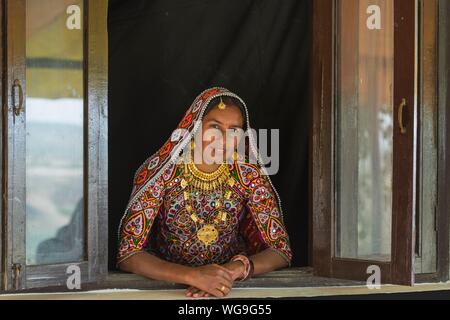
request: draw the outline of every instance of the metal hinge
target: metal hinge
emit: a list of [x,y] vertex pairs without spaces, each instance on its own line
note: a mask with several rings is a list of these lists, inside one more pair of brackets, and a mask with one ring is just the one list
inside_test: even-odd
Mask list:
[[12,276],[13,280],[14,290],[19,290],[20,288],[22,265],[17,263],[12,265],[12,272],[13,270]]

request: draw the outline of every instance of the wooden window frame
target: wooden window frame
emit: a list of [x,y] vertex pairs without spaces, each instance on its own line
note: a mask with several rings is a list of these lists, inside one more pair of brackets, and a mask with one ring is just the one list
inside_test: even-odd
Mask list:
[[448,195],[450,190],[450,110],[448,107],[450,103],[450,84],[447,79],[450,79],[450,34],[445,30],[450,30],[450,3],[445,0],[437,0],[437,33],[436,40],[438,41],[436,58],[437,100],[437,178],[436,210],[435,219],[437,237],[436,242],[436,272],[419,274],[416,275],[416,283],[445,282],[450,279],[450,266],[449,262],[450,248],[450,198]]
[[[25,252],[24,244],[14,245],[25,241],[24,229],[26,213],[22,210],[15,211],[14,220],[20,219],[21,230],[12,230],[13,211],[9,208],[12,200],[4,201],[1,212],[2,220],[2,257],[1,265],[2,275],[2,287],[4,291],[18,290],[30,287],[34,288],[66,285],[67,277],[67,267],[74,265],[80,267],[82,283],[101,281],[107,277],[107,153],[107,107],[107,78],[108,74],[107,61],[107,34],[106,30],[107,12],[107,0],[83,0],[84,68],[84,194],[84,219],[85,259],[81,262],[31,266],[25,266]],[[15,134],[19,137],[22,129],[11,125],[11,112],[7,109],[11,105],[10,88],[16,77],[24,82],[25,68],[25,0],[15,0],[14,6],[8,7],[8,0],[1,0],[0,9],[4,14],[2,18],[2,29],[10,40],[15,39],[14,46],[7,45],[1,51],[4,55],[2,72],[3,100],[2,134],[3,168],[2,172],[9,172],[6,164],[13,164],[17,156],[8,150],[11,136]],[[2,189],[8,192],[8,199],[11,199],[13,185],[22,184],[23,175],[8,175],[3,177]],[[11,266],[19,261],[24,267],[18,283],[14,281]],[[24,198],[24,185],[20,191],[15,190],[14,195]],[[19,153],[23,155],[24,140],[18,144],[21,149]],[[15,17],[8,21],[7,17]],[[18,19],[24,22],[17,23]]]
[[[382,272],[382,281],[388,283],[395,279],[399,283],[411,285],[411,281],[396,270],[388,263],[337,258],[334,255],[334,210],[335,192],[333,180],[334,125],[333,121],[335,86],[334,77],[335,31],[335,1],[323,0],[315,0],[313,11],[313,34],[315,38],[313,46],[313,117],[312,150],[313,164],[312,168],[313,182],[312,190],[313,196],[313,265],[315,275],[359,279],[368,278],[361,267],[373,264],[380,265]],[[416,276],[416,282],[435,281],[447,280],[449,267],[448,260],[449,235],[448,231],[449,201],[445,194],[450,191],[448,172],[450,168],[448,145],[450,138],[448,124],[449,119],[448,100],[448,87],[443,88],[444,80],[448,75],[448,57],[449,53],[448,42],[448,35],[443,35],[442,30],[449,30],[448,17],[449,4],[439,0],[440,24],[440,43],[446,44],[439,46],[440,93],[439,106],[439,135],[440,141],[438,153],[438,202],[437,217],[438,235],[437,246],[438,250],[437,273]],[[393,252],[403,251],[403,256],[413,256],[412,248],[401,240],[401,235],[409,231],[399,224],[399,230],[405,230],[393,235]],[[404,225],[408,228],[412,218],[403,214],[394,200],[393,224],[397,221],[407,221]],[[408,70],[409,59],[397,61],[398,65],[403,65],[403,70]],[[412,262],[412,261],[398,261],[403,267]],[[396,77],[402,76],[397,73]],[[397,108],[397,97],[395,103]],[[394,188],[396,184],[394,179]]]
[[[105,35],[101,30],[106,23],[105,14],[100,14],[106,12],[105,0],[83,0],[84,12],[84,79],[85,132],[84,153],[84,216],[85,220],[84,233],[86,256],[87,261],[52,265],[27,266],[27,284],[36,287],[46,287],[50,285],[66,285],[67,276],[66,271],[68,266],[75,265],[80,267],[83,283],[96,282],[106,278],[107,257],[102,254],[107,251],[107,185],[107,112],[108,108],[107,97],[107,49]],[[48,277],[42,280],[43,275]],[[35,276],[38,280],[32,281]]]
[[418,146],[417,161],[418,165],[417,174],[417,191],[416,200],[417,206],[415,224],[416,222],[415,256],[414,265],[416,274],[436,273],[437,263],[436,255],[437,251],[436,211],[437,199],[437,137],[436,133],[437,121],[437,52],[438,0],[429,0],[427,1],[419,1],[419,13],[418,36],[419,40],[418,89],[418,101],[419,105],[418,116]]
[[436,277],[436,281],[448,281],[450,272],[449,256],[450,254],[450,234],[449,230],[450,220],[450,133],[450,64],[450,25],[450,2],[445,0],[439,0],[438,5],[439,22],[438,31],[439,46],[438,53],[438,135],[438,194],[437,215],[438,237],[438,263]]

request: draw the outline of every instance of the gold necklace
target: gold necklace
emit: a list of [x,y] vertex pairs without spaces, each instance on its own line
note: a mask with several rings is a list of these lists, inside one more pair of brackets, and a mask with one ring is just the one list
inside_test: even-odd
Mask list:
[[221,164],[218,169],[211,173],[206,173],[199,170],[193,162],[188,162],[190,163],[185,163],[185,177],[188,183],[201,190],[208,191],[215,190],[231,177],[226,163]]
[[[217,241],[219,233],[215,225],[219,224],[220,220],[226,221],[227,217],[227,213],[224,209],[222,211],[224,199],[230,199],[232,191],[228,190],[224,194],[222,185],[224,181],[228,179],[228,185],[233,186],[235,181],[231,177],[226,164],[222,165],[219,169],[212,173],[206,173],[202,172],[196,168],[194,170],[195,165],[185,164],[185,177],[191,182],[189,183],[183,178],[181,182],[182,188],[186,189],[183,194],[186,202],[185,208],[191,218],[198,227],[197,223],[203,226],[197,231],[197,238],[206,245],[214,244]],[[199,194],[198,189],[203,190],[208,189],[208,191],[215,190],[220,186],[220,197],[217,201],[212,203],[212,206],[219,210],[212,223],[205,224],[204,218],[199,218],[197,214],[190,196],[192,194]]]
[[[197,215],[196,209],[194,207],[193,202],[189,195],[196,189],[190,184],[190,192],[185,191],[184,196],[185,200],[190,200],[188,205],[186,205],[186,210],[194,222],[197,226],[198,231],[196,233],[198,239],[206,245],[212,244],[216,242],[218,238],[219,232],[215,225],[219,224],[220,220],[225,221],[227,217],[226,211],[221,210],[222,206],[222,199],[218,199],[218,200],[214,207],[218,209],[218,212],[212,223],[205,223],[205,220]],[[198,228],[200,224],[201,228]]]

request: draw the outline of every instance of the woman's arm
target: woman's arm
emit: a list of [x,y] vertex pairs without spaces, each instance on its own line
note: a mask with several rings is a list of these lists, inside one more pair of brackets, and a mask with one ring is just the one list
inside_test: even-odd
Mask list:
[[123,271],[133,273],[156,280],[168,281],[168,282],[184,284],[189,284],[188,275],[192,268],[185,266],[168,262],[146,252],[142,251],[133,255],[119,264],[119,268]]
[[253,262],[254,266],[254,275],[267,273],[278,269],[286,267],[289,265],[287,261],[272,249],[268,248],[254,255],[250,256],[250,258]]
[[[227,295],[232,286],[232,272],[225,267],[217,265],[208,265],[200,267],[190,267],[166,261],[149,253],[143,251],[135,254],[120,263],[119,268],[124,271],[134,273],[151,279],[183,284],[194,286],[212,295],[221,297]],[[225,286],[225,290],[219,290]]]
[[[252,261],[254,265],[254,275],[267,273],[288,266],[288,262],[273,250],[269,248],[249,257]],[[238,261],[231,262],[226,262],[223,266],[227,268],[233,272],[233,280],[235,280],[242,276],[244,272],[244,266],[242,262]]]

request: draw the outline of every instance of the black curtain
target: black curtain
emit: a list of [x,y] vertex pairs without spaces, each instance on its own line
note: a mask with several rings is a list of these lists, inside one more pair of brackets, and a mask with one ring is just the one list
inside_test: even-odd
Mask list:
[[308,139],[310,123],[309,77],[311,44],[311,0],[110,0],[108,21],[109,35],[109,254],[110,269],[114,267],[114,258],[117,246],[117,228],[130,194],[135,170],[166,141],[195,97],[203,90],[212,86],[223,86],[240,95],[248,105],[252,128],[280,128],[280,171],[271,178],[280,194],[286,223],[294,254],[294,266],[308,266],[309,244]]

